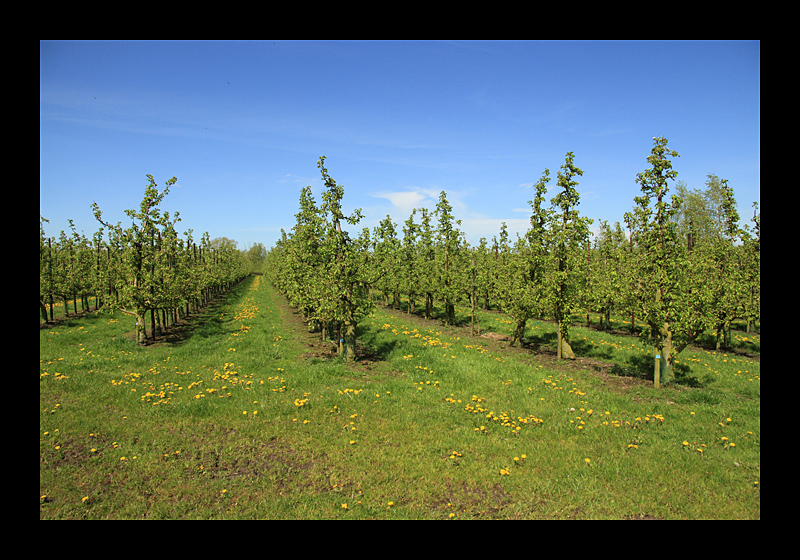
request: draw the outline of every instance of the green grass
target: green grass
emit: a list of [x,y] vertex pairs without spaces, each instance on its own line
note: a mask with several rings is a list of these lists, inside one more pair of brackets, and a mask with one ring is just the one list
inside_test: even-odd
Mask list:
[[[40,331],[40,519],[160,518],[441,519],[504,518],[760,518],[760,361],[743,355],[690,348],[679,356],[679,385],[656,391],[646,378],[650,352],[635,339],[576,328],[573,337],[579,362],[557,363],[548,353],[551,324],[531,324],[527,334],[539,351],[507,349],[507,342],[468,336],[469,328],[450,328],[381,308],[363,322],[358,339],[370,349],[352,366],[332,356],[316,335],[309,335],[284,300],[260,277],[252,277],[195,320],[182,338],[141,348],[132,342],[130,319],[124,315],[92,314]],[[499,333],[511,333],[503,315],[486,313],[481,323]]]

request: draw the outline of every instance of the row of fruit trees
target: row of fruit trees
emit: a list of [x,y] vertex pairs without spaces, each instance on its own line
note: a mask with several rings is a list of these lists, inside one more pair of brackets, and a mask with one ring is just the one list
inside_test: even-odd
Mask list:
[[44,322],[53,321],[53,307],[56,300],[63,302],[65,312],[69,313],[68,301],[73,300],[73,311],[77,314],[77,301],[80,297],[84,310],[89,308],[89,299],[93,297],[97,308],[118,309],[136,320],[136,338],[139,343],[146,343],[145,317],[149,312],[153,338],[170,322],[174,322],[198,308],[251,273],[252,263],[230,244],[213,247],[207,232],[203,235],[199,244],[193,241],[191,229],[181,238],[176,229],[180,213],[161,212],[159,206],[177,179],[171,178],[160,192],[151,174],[147,176],[149,182],[139,209],[125,210],[126,215],[132,220],[130,227],[104,222],[101,211],[95,202],[92,207],[100,227],[91,238],[77,233],[70,219],[71,234],[62,231],[59,238],[46,238],[44,228],[45,218],[40,218],[40,309]]
[[593,240],[589,230],[592,220],[579,214],[578,178],[583,174],[570,151],[556,176],[557,192],[547,207],[545,195],[551,176],[546,168],[534,187],[529,230],[512,241],[504,225],[490,243],[483,237],[477,246],[469,246],[443,190],[435,210],[414,209],[402,227],[402,236],[389,215],[374,229],[363,228],[357,235],[349,233],[342,223],[357,226],[363,217],[360,208],[347,216],[342,211],[344,188],[328,175],[324,155],[318,162],[325,188],[318,206],[309,187],[303,188],[295,226],[268,252],[266,270],[272,282],[324,337],[337,336],[340,353],[349,360],[355,359],[356,327],[373,309],[375,290],[397,307],[404,295],[410,311],[423,304],[425,316],[432,317],[437,301],[445,324],[455,322],[455,305],[466,303],[472,311],[491,306],[509,314],[515,321],[513,344],[524,335],[526,322],[536,317],[556,321],[558,358],[575,358],[570,343],[570,325],[575,314],[599,311],[607,328],[611,313],[631,318],[632,330],[638,325],[643,340],[654,348],[662,383],[671,382],[674,357],[706,331],[716,332],[718,344],[725,344],[733,320],[747,320],[748,330],[760,317],[760,216],[756,202],[752,225],[741,226],[733,191],[726,180],[709,174],[706,192],[678,188],[682,196],[670,195],[668,183],[678,177],[670,158],[680,157],[664,137],[656,137],[647,160],[649,166],[634,179],[642,191],[624,217],[627,233],[619,223],[602,222]]

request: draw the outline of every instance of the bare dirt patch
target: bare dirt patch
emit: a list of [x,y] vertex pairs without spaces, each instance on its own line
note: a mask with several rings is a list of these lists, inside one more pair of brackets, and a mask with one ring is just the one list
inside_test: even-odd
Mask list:
[[432,502],[431,506],[436,509],[453,512],[465,512],[475,515],[485,514],[494,516],[505,506],[513,502],[501,484],[497,483],[487,488],[481,487],[467,481],[460,481],[445,485],[443,495]]

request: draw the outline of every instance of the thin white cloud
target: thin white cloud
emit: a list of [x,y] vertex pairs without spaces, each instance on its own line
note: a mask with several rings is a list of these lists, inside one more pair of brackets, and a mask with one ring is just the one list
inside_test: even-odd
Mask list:
[[397,192],[388,192],[384,191],[371,194],[374,198],[382,198],[387,199],[398,212],[397,216],[409,216],[411,212],[414,208],[427,207],[433,209],[438,199],[438,193],[430,189],[418,189],[414,190]]

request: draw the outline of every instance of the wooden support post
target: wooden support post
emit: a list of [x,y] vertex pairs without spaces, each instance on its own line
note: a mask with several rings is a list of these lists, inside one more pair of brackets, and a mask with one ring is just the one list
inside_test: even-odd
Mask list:
[[658,353],[655,358],[654,384],[655,389],[660,389],[660,371],[661,357]]

